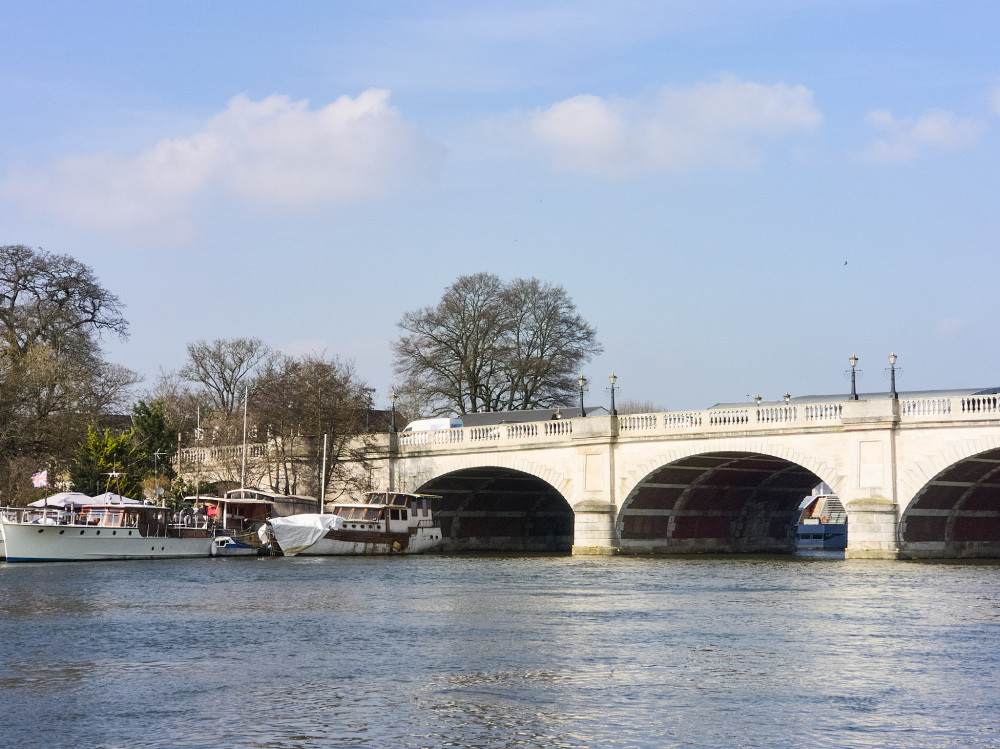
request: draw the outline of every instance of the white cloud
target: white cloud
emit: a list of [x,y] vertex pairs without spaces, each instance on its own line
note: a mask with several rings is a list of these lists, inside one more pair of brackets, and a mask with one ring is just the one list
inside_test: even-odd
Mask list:
[[190,221],[190,211],[197,202],[215,195],[233,197],[260,206],[311,207],[376,196],[406,180],[432,171],[441,151],[431,143],[390,104],[388,91],[371,89],[354,98],[345,96],[320,109],[310,109],[307,101],[292,102],[287,96],[273,95],[255,103],[242,94],[232,99],[224,111],[209,119],[201,131],[184,138],[163,140],[133,158],[109,153],[69,157],[42,171],[15,170],[0,185],[0,196],[71,222],[106,228],[136,228]]
[[887,110],[877,110],[869,113],[867,120],[876,128],[887,133],[885,138],[871,142],[859,155],[862,159],[878,163],[886,163],[908,161],[930,151],[958,151],[975,143],[985,130],[985,123],[975,119],[958,117],[950,111],[934,109],[917,118],[896,118]]
[[556,166],[567,171],[613,175],[687,167],[702,164],[743,165],[759,161],[762,156],[760,141],[816,128],[823,118],[813,104],[813,93],[801,85],[767,85],[728,78],[683,89],[665,88],[651,96],[633,99],[604,99],[591,95],[576,96],[531,114],[526,125],[531,138],[548,150]]

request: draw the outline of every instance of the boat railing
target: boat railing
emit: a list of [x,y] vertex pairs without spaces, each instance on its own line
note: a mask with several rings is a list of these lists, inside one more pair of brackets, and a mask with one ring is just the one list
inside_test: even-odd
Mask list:
[[2,510],[3,520],[8,523],[54,525],[70,524],[71,514],[60,508],[54,507],[7,507]]

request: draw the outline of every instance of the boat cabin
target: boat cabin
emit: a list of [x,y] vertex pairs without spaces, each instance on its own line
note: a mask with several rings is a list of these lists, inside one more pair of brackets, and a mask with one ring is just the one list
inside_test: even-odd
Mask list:
[[380,523],[388,518],[389,524],[387,530],[395,531],[417,526],[421,518],[429,520],[431,516],[430,500],[440,498],[435,495],[422,495],[391,492],[368,492],[359,503],[337,503],[332,505],[329,513],[342,517],[346,522],[359,521]]

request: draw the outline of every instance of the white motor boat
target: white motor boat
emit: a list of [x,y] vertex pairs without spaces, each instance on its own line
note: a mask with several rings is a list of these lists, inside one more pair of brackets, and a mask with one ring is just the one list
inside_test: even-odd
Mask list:
[[49,561],[74,561],[195,557],[210,557],[213,534],[206,521],[190,516],[176,518],[166,507],[139,504],[125,498],[120,502],[105,502],[67,509],[46,507],[7,508],[0,516],[8,562]]

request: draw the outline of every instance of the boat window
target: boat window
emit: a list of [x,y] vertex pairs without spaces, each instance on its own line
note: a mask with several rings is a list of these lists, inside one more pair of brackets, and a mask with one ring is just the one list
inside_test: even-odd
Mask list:
[[376,508],[372,508],[365,511],[364,518],[366,520],[375,521],[379,520],[380,510]]
[[400,510],[396,508],[390,508],[390,519],[395,520],[400,520]]
[[403,521],[408,519],[408,513],[406,508],[400,510],[400,517]]

